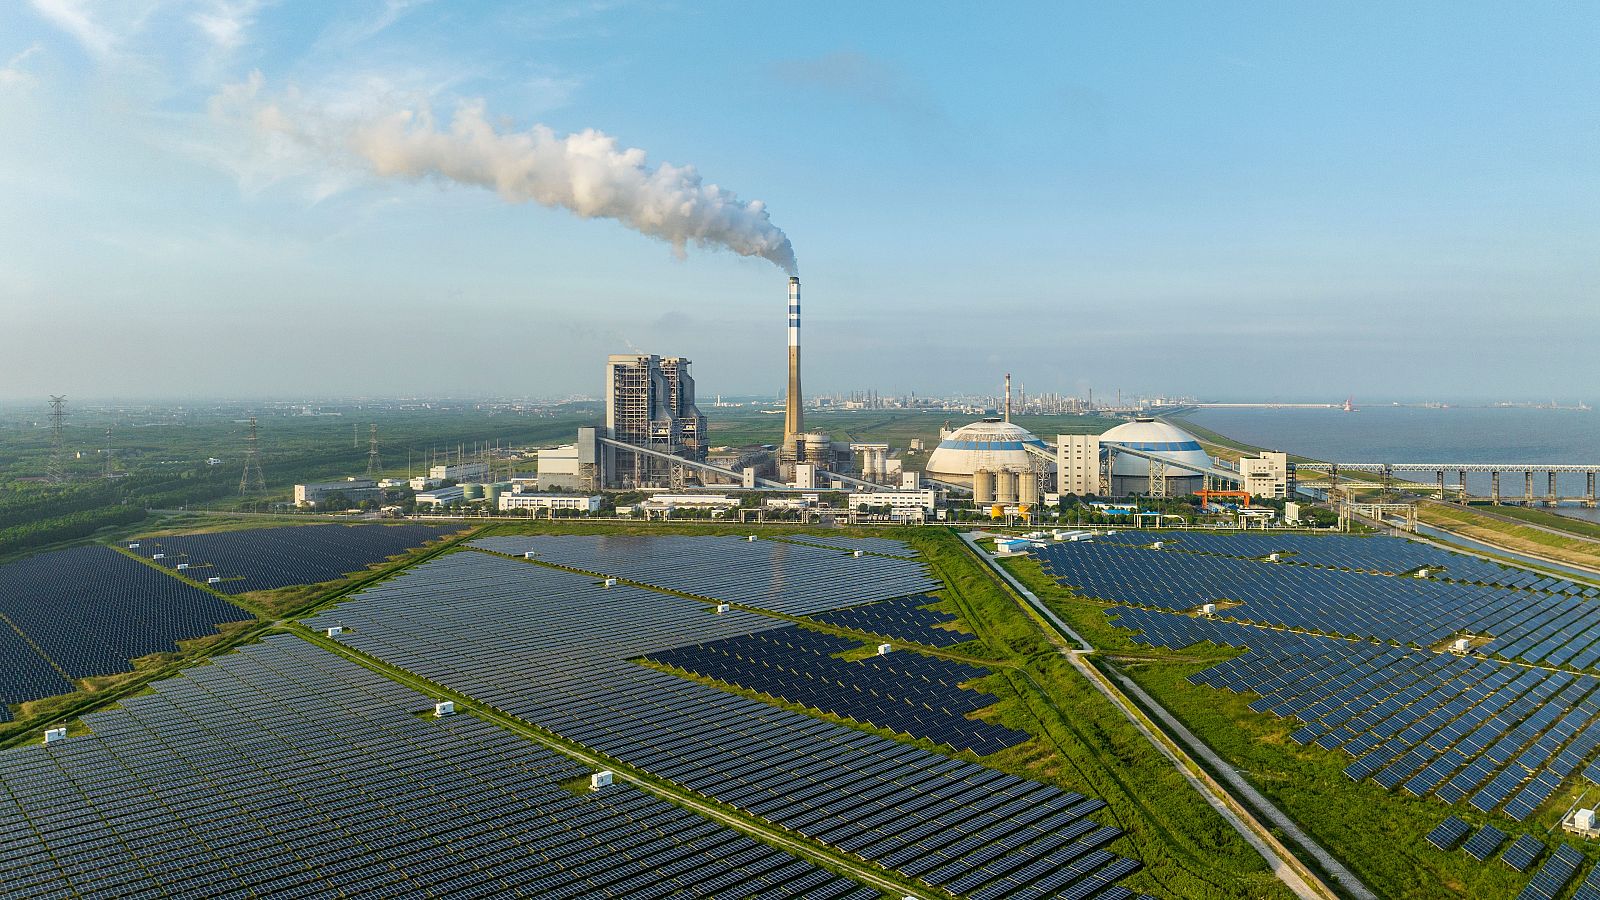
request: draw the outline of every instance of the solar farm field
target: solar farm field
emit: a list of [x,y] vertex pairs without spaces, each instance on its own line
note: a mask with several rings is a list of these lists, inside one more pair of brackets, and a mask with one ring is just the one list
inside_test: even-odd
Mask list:
[[0,721],[10,721],[9,705],[75,691],[73,679],[127,672],[132,659],[177,650],[177,641],[217,634],[218,624],[252,619],[249,614],[226,601],[103,546],[85,546],[35,555],[0,567]]
[[229,595],[331,581],[374,565],[460,530],[460,526],[319,524],[287,526],[209,533],[139,538],[129,544],[131,550],[156,563]]
[[[664,592],[621,585],[608,588],[594,577],[482,552],[464,551],[440,556],[362,592],[307,622],[315,628],[346,627],[339,641],[689,791],[720,801],[760,819],[962,896],[981,898],[1130,898],[1134,893],[1116,883],[1138,870],[1140,864],[1113,849],[1122,832],[1095,816],[1105,805],[1096,798],[783,709],[642,665],[635,660],[681,653],[710,660],[718,646],[763,654],[802,630],[739,609],[719,614],[706,603]],[[805,596],[803,591],[765,591],[765,585],[805,581],[785,565],[846,567],[858,580],[836,603],[870,603],[903,595],[908,580],[927,588],[931,580],[902,560],[792,547],[738,557],[766,603]],[[892,694],[983,695],[922,679],[941,664],[897,649],[900,668],[872,669]],[[748,542],[710,539],[680,548],[696,577],[727,564],[726,546],[746,547]],[[797,671],[835,672],[846,664],[807,637],[791,648],[790,667]],[[835,681],[809,698],[860,698],[853,688]],[[617,551],[602,570],[627,576],[628,556]],[[515,552],[531,539],[479,542],[500,552]],[[654,559],[646,540],[627,543],[636,558]],[[714,596],[741,583],[731,577],[700,594]],[[800,606],[820,612],[827,600],[812,598]]]
[[[1062,543],[1034,550],[1032,562],[1012,563],[1098,644],[1112,651],[1104,663],[1133,677],[1243,770],[1266,776],[1263,788],[1365,877],[1379,896],[1564,897],[1600,854],[1544,837],[1573,805],[1600,790],[1600,604],[1590,587],[1478,561],[1392,538],[1123,533],[1086,543]],[[1544,866],[1531,878],[1517,876],[1544,858]],[[1411,822],[1409,837],[1395,832],[1398,822]],[[1407,576],[1420,566],[1431,569],[1426,578]]]
[[937,589],[938,585],[920,561],[882,556],[856,557],[848,550],[769,540],[748,541],[742,538],[669,535],[645,537],[626,535],[554,535],[537,537],[505,536],[483,538],[470,542],[476,547],[517,557],[532,552],[539,561],[601,575],[617,577],[691,595],[794,615],[830,610]]
[[264,896],[463,897],[753,897],[871,900],[879,894],[620,782],[591,793],[564,787],[592,770],[468,715],[420,717],[433,700],[294,637],[281,635],[154,685],[155,692],[84,718],[89,732],[49,744],[0,751],[0,830],[7,838],[0,858],[0,897]]

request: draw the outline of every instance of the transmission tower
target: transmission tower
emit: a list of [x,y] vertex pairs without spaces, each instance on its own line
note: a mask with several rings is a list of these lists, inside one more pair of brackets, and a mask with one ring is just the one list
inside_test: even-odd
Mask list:
[[369,452],[367,466],[367,475],[375,479],[381,474],[382,465],[379,450],[376,423],[371,423],[369,438]]
[[112,440],[113,431],[112,427],[108,426],[105,432],[106,441],[104,459],[104,466],[103,477],[110,478],[114,476],[114,470]]
[[57,484],[65,482],[67,478],[63,437],[63,427],[66,397],[62,395],[52,395],[49,402],[51,409],[52,448],[47,467],[47,476],[50,481]]
[[257,425],[256,419],[253,415],[249,420],[249,428],[246,440],[244,461],[240,484],[240,494],[244,495],[264,491],[265,484],[260,462]]

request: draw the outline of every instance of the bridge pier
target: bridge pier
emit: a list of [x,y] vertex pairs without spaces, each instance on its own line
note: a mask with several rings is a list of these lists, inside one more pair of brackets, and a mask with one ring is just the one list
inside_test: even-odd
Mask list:
[[1586,473],[1586,490],[1584,504],[1586,507],[1593,508],[1596,506],[1596,472],[1591,470]]
[[1446,499],[1445,474],[1443,469],[1436,470],[1438,500],[1443,501]]
[[1530,507],[1534,505],[1534,476],[1532,470],[1524,470],[1525,482],[1524,505]]
[[1491,492],[1490,497],[1492,505],[1501,505],[1500,473],[1497,469],[1491,472]]
[[1458,469],[1458,483],[1460,491],[1459,502],[1463,505],[1467,505],[1468,501],[1469,493],[1467,489],[1466,471],[1463,469]]
[[1559,497],[1557,483],[1557,476],[1556,472],[1552,471],[1547,473],[1548,479],[1546,505],[1550,507],[1554,507],[1559,506]]

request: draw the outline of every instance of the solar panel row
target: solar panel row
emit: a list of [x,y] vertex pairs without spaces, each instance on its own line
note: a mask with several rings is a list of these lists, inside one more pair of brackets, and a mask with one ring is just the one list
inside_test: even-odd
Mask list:
[[233,594],[329,581],[364,569],[460,529],[459,527],[415,524],[383,525],[322,524],[265,528],[225,532],[140,538],[135,552],[173,570],[184,564],[184,575],[203,582],[214,576],[223,579],[212,587],[224,593]]
[[581,796],[561,786],[589,770],[467,715],[425,720],[413,714],[431,700],[288,635],[278,636],[156,685],[156,694],[126,699],[120,709],[85,716],[91,734],[0,753],[0,826],[8,850],[0,856],[0,897],[256,896],[651,897],[681,896],[873,898],[877,894],[621,783]]
[[1409,573],[1426,567],[1429,577],[1468,583],[1495,585],[1542,592],[1600,596],[1600,589],[1522,569],[1502,566],[1484,559],[1392,536],[1375,536],[1193,532],[1176,535],[1167,532],[1121,531],[1096,538],[1102,542],[1148,546],[1159,539],[1168,550],[1257,559],[1280,553],[1284,563],[1387,574]]
[[1121,607],[1111,611],[1118,626],[1140,630],[1138,641],[1177,648],[1208,640],[1220,645],[1249,646],[1252,652],[1193,675],[1190,682],[1260,696],[1250,707],[1304,723],[1290,737],[1298,743],[1343,750],[1355,759],[1344,771],[1353,779],[1371,778],[1385,787],[1453,803],[1465,800],[1485,813],[1498,808],[1513,821],[1527,818],[1600,748],[1600,677],[1520,666],[1486,659],[1288,633],[1202,618]]
[[1026,733],[966,718],[968,714],[993,704],[995,697],[959,686],[988,675],[987,669],[923,656],[908,651],[847,661],[834,655],[860,648],[858,642],[789,626],[649,654],[652,660],[705,677],[904,734],[930,739],[939,744],[984,755],[1023,743],[1031,737]]
[[812,614],[807,618],[829,625],[935,647],[947,647],[973,639],[970,633],[937,627],[958,621],[955,615],[926,608],[940,599],[926,594],[916,595]]
[[130,659],[177,649],[177,641],[214,634],[219,623],[251,619],[249,614],[205,591],[179,581],[105,546],[84,546],[40,554],[0,567],[0,721],[11,718],[6,705],[74,691],[70,679],[130,671]]
[[773,538],[781,541],[819,546],[851,551],[860,550],[870,553],[908,558],[915,558],[916,554],[907,542],[892,539],[873,537],[851,537],[809,533],[787,534]]
[[[1104,849],[1119,832],[1087,820],[1101,801],[764,704],[628,662],[694,641],[707,642],[749,634],[771,624],[771,619],[738,611],[717,615],[691,599],[625,586],[606,588],[589,577],[481,552],[446,554],[363,592],[310,622],[319,628],[340,624],[354,629],[340,639],[396,666],[452,688],[598,752],[784,827],[943,887],[959,882],[973,897],[1128,896],[1115,882],[1138,865]],[[768,555],[770,569],[744,577],[804,586],[808,575],[786,566],[795,556]],[[678,548],[710,557],[684,561],[696,570],[711,570],[719,560],[715,547],[695,542]]]
[[789,614],[801,615],[933,590],[939,587],[919,561],[878,556],[857,557],[828,549],[791,543],[722,537],[676,536],[575,535],[534,537],[514,536],[482,538],[471,543],[475,547],[518,557],[532,550],[539,560],[600,575],[611,576],[702,597]]
[[1576,875],[1585,858],[1581,852],[1566,844],[1559,844],[1525,887],[1518,895],[1517,900],[1552,900],[1563,892]]
[[1048,573],[1089,597],[1170,611],[1191,611],[1211,601],[1228,600],[1238,603],[1218,611],[1219,616],[1244,622],[1287,627],[1325,635],[1359,637],[1422,647],[1433,646],[1461,634],[1494,636],[1477,651],[1547,665],[1586,669],[1600,662],[1600,606],[1590,599],[1412,578],[1392,578],[1360,573],[1106,543],[1059,543],[1033,550]]

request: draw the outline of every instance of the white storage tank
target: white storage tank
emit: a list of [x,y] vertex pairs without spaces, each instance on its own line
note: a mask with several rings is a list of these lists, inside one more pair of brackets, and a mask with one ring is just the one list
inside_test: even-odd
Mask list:
[[1016,503],[1018,499],[1019,479],[1019,473],[1014,470],[1002,470],[997,475],[996,501],[1003,504],[1008,503]]
[[1019,505],[1027,505],[1033,507],[1038,507],[1040,500],[1040,475],[1036,472],[1028,471],[1019,474],[1018,489],[1018,499]]
[[996,476],[993,470],[982,469],[975,472],[973,477],[974,483],[974,503],[979,504],[986,504],[994,502],[996,487]]

